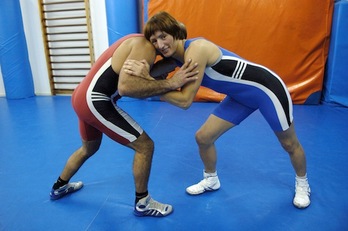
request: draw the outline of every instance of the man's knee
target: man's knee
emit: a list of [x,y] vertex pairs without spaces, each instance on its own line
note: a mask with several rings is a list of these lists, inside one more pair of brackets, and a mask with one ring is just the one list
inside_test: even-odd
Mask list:
[[96,140],[92,141],[84,141],[83,143],[82,150],[83,156],[84,154],[87,158],[91,156],[96,153],[99,149],[101,144],[101,140]]
[[151,138],[147,136],[147,138],[143,141],[143,143],[144,141],[143,146],[146,151],[146,152],[153,153],[154,149],[154,142]]
[[141,153],[148,154],[152,154],[154,150],[154,142],[145,132],[139,136],[137,140],[132,143],[131,146],[137,151]]
[[200,130],[197,131],[195,135],[195,138],[198,145],[208,145],[212,143],[211,138],[207,136],[207,134],[200,129]]
[[296,152],[300,147],[301,149],[301,146],[299,142],[297,141],[299,140],[288,139],[286,140],[284,140],[281,142],[282,146],[286,152],[287,151],[290,154],[296,153]]

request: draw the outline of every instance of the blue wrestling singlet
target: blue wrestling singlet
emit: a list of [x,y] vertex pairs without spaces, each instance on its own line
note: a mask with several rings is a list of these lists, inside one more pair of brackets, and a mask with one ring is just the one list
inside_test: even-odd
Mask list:
[[[201,85],[220,93],[226,94],[226,97],[213,112],[213,114],[236,125],[241,122],[258,108],[262,114],[274,131],[283,131],[288,129],[291,124],[293,119],[292,102],[290,95],[286,86],[280,77],[264,66],[253,63],[243,59],[234,53],[220,47],[221,55],[219,59],[211,66],[206,68]],[[187,39],[184,48],[187,49],[192,41],[203,38]]]

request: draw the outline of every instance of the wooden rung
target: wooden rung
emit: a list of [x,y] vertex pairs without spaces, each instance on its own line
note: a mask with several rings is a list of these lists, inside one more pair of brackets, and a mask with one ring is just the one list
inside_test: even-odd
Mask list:
[[50,28],[66,27],[74,27],[83,26],[87,26],[87,24],[85,23],[83,24],[67,24],[53,25],[48,25],[45,27]]
[[82,78],[86,76],[84,75],[65,75],[61,74],[59,75],[54,75],[51,77],[58,78],[70,78],[71,77],[72,78],[74,77],[78,78]]
[[47,5],[62,4],[77,3],[82,3],[85,1],[83,0],[74,0],[72,1],[66,1],[50,2],[43,2],[42,5]]
[[52,50],[63,49],[85,49],[90,47],[88,46],[75,46],[71,47],[47,47]]
[[90,70],[90,68],[50,68],[54,71],[58,71],[71,70]]
[[66,90],[60,89],[56,89],[55,92],[56,95],[68,95],[73,94],[71,93],[75,90],[69,89],[64,89]]
[[46,40],[49,42],[85,42],[89,40],[87,39],[57,39],[53,40]]
[[45,34],[50,35],[56,35],[71,34],[86,34],[89,32],[85,31],[72,31],[70,32],[49,32]]
[[90,62],[88,61],[76,61],[70,60],[72,61],[52,61],[49,63],[56,64],[63,64],[70,63],[68,64],[75,63],[81,63],[82,65],[82,63],[86,64],[90,64]]
[[85,19],[85,16],[71,16],[69,17],[53,17],[51,18],[45,17],[44,20],[64,20],[79,19]]
[[85,11],[85,9],[83,8],[67,8],[69,9],[65,9],[49,10],[44,10],[43,13],[52,13],[61,12],[76,11]]
[[54,57],[67,56],[90,56],[90,54],[88,53],[80,53],[76,54],[51,54],[48,56],[52,57],[50,56]]
[[75,81],[76,82],[59,82],[55,81],[54,84],[75,84],[73,85],[78,84],[80,83]]

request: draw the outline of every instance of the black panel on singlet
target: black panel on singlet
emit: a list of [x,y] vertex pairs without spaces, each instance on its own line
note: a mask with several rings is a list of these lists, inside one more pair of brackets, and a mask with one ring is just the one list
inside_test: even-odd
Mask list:
[[119,75],[113,71],[112,67],[111,66],[107,68],[99,78],[96,83],[95,87],[93,89],[94,92],[99,92],[104,94],[110,97],[110,96],[116,92],[118,83]]

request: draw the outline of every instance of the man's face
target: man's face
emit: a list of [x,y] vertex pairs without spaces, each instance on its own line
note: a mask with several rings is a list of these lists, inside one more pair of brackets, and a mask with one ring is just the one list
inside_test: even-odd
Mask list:
[[173,36],[163,31],[157,31],[150,37],[150,41],[159,52],[165,57],[170,57],[176,52],[177,46],[173,37]]

